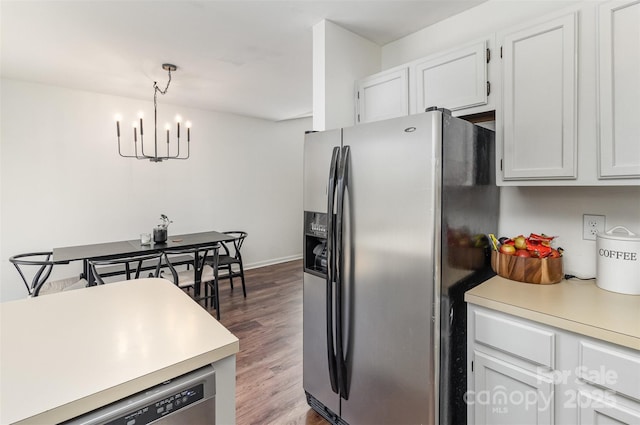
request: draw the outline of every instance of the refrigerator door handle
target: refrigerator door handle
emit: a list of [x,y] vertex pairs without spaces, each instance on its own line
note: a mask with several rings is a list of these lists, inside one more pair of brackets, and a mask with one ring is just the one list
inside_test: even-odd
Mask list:
[[345,195],[348,187],[348,183],[350,156],[350,146],[343,146],[340,158],[340,164],[338,172],[336,219],[335,227],[336,229],[336,251],[335,255],[336,261],[335,268],[336,294],[335,298],[336,332],[336,353],[338,382],[340,389],[340,395],[343,399],[348,400],[348,393],[347,370],[344,353],[343,340],[343,328],[344,330],[343,316],[344,266],[344,240],[343,236],[344,218],[344,207]]
[[336,181],[340,151],[340,147],[334,147],[331,162],[328,182],[327,225],[327,263],[326,286],[326,325],[327,353],[329,374],[332,391],[338,395],[338,382],[336,358],[334,347],[333,302],[333,292],[332,290],[335,272],[335,236],[334,201],[336,190]]

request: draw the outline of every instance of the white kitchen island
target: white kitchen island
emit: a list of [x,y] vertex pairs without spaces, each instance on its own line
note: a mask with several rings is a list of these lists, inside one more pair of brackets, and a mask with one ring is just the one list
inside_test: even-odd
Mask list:
[[138,279],[0,304],[0,424],[33,424],[58,423],[88,412],[209,364],[213,364],[216,372],[216,424],[235,424],[235,355],[239,349],[239,340],[174,284],[164,279]]

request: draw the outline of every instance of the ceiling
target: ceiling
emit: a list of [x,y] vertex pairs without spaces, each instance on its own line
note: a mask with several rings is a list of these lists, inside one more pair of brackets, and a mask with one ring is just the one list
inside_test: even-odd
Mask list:
[[160,102],[226,112],[278,121],[312,115],[312,27],[325,18],[380,45],[388,43],[476,5],[486,0],[417,0],[311,1],[236,0],[118,1],[112,0],[90,1],[1,1],[0,5],[1,31],[0,69],[2,77],[134,98],[152,100],[154,80],[163,89],[168,75],[160,66],[167,62],[177,65],[168,94]]

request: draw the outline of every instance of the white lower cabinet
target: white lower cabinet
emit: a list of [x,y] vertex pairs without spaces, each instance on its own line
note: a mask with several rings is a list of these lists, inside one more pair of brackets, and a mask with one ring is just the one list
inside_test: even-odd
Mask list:
[[474,360],[474,374],[475,378],[473,392],[468,394],[468,401],[473,404],[475,424],[553,424],[553,385],[551,379],[479,351],[475,351],[473,356]]
[[579,407],[577,424],[582,425],[600,425],[609,424],[613,425],[630,424],[640,424],[640,412],[622,406],[614,395],[608,394],[604,391],[599,391],[603,394],[594,394],[594,391],[580,391],[578,397],[578,403]]
[[640,424],[640,351],[585,336],[475,305],[470,304],[468,310],[468,390],[466,395],[468,423],[482,425],[505,424],[527,425],[532,424]]

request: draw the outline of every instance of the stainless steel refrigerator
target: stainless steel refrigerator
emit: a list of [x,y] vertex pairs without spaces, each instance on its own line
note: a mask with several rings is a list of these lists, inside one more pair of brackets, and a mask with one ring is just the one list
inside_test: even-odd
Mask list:
[[495,183],[494,132],[451,116],[446,110],[435,109],[421,114],[328,131],[307,133],[304,145],[304,229],[303,384],[309,405],[332,423],[357,425],[388,424],[461,424],[467,422],[464,395],[466,388],[466,310],[462,294],[493,275],[489,265],[489,249],[485,234],[497,232],[499,193]]

